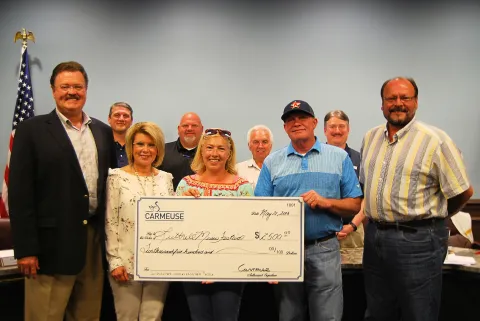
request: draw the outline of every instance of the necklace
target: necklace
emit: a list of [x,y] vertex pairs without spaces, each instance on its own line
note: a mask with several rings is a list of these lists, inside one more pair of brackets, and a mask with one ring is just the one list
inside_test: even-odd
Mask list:
[[[141,187],[143,191],[143,195],[146,196],[147,196],[146,189],[147,185],[147,181],[148,177],[145,177],[145,184],[143,184],[137,171],[134,166],[132,166],[135,174]],[[152,180],[152,195],[150,196],[155,196],[155,188],[156,186],[154,174],[154,170],[151,170],[151,176],[150,176]]]

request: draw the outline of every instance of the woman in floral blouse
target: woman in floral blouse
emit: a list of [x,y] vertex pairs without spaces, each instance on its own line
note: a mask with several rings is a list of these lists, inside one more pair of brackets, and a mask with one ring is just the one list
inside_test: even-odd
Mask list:
[[[235,164],[235,147],[229,131],[221,129],[207,129],[201,139],[191,166],[196,174],[188,176],[182,179],[177,187],[176,194],[182,196],[192,196],[196,197],[205,196],[234,197],[243,196],[253,196],[252,185],[246,180],[236,175]],[[242,283],[216,282],[218,283],[206,282],[199,283],[191,282],[185,282],[184,287],[191,315],[192,321],[237,321],[244,284]]]
[[171,174],[156,169],[163,161],[165,150],[165,140],[161,129],[152,122],[142,122],[134,125],[128,130],[126,140],[126,151],[129,164],[123,168],[110,170],[107,182],[106,240],[106,248],[110,274],[110,282],[114,298],[117,320],[161,320],[165,300],[168,288],[168,282],[141,282],[133,281],[133,271],[136,203],[138,199],[144,196],[170,196],[174,194]]

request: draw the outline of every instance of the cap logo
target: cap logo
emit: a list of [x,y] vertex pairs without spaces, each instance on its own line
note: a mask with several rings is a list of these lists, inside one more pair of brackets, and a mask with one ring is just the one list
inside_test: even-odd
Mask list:
[[291,105],[291,109],[301,108],[300,107],[300,102],[294,101]]

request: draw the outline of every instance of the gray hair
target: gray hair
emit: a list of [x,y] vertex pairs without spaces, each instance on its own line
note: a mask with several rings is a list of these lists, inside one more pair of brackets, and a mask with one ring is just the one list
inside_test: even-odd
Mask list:
[[345,112],[344,112],[341,110],[334,110],[327,113],[324,118],[324,126],[326,126],[326,124],[332,117],[336,117],[340,119],[349,123],[349,119]]
[[249,144],[251,136],[254,131],[263,130],[267,131],[268,132],[271,143],[273,144],[273,135],[271,131],[267,126],[263,125],[259,124],[261,125],[256,125],[248,130],[247,135],[247,141]]

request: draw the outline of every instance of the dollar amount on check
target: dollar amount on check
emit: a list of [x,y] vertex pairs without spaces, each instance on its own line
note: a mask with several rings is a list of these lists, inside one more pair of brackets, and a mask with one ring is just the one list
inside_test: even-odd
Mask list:
[[134,275],[134,280],[157,281],[167,280],[172,281],[264,281],[273,280],[293,282],[303,281],[304,267],[304,204],[301,198],[270,198],[242,197],[237,198],[203,197],[196,199],[192,197],[170,197],[168,198],[142,198],[137,204]]

